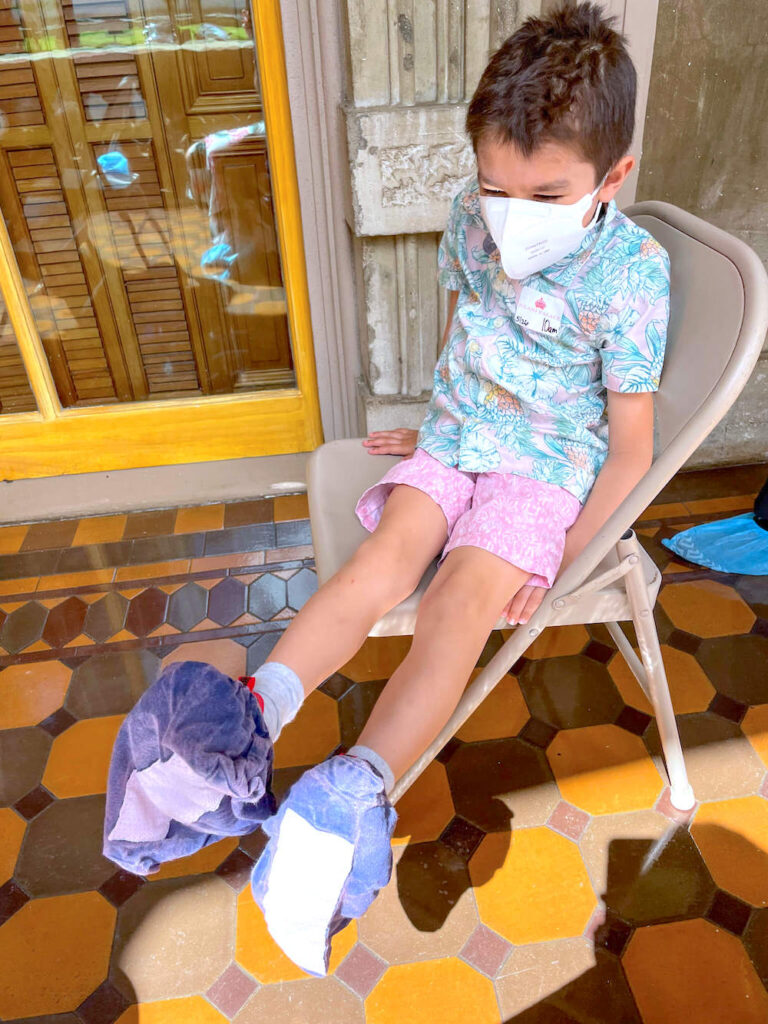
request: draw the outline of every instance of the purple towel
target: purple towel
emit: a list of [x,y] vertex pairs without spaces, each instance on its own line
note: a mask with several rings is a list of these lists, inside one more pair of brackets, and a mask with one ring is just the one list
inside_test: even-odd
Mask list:
[[275,812],[275,800],[270,788],[274,752],[256,699],[246,686],[202,662],[176,662],[163,671],[122,723],[114,746],[109,773],[104,831],[104,855],[124,869],[139,875],[151,873],[166,861],[189,855],[222,837],[250,833]]

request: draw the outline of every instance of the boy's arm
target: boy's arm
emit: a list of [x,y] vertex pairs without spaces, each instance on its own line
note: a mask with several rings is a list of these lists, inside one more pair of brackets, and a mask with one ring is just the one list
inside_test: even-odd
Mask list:
[[[409,456],[414,453],[418,436],[418,431],[407,428],[397,428],[390,431],[377,431],[369,433],[368,438],[362,442],[370,454],[389,454]],[[459,294],[459,291],[448,291],[448,309],[445,327],[439,350],[440,354],[447,343]]]
[[[586,502],[574,524],[567,533],[560,573],[577,557],[649,469],[653,455],[653,392],[624,393],[608,390],[607,409],[609,428],[609,452]],[[525,623],[539,606],[546,592],[544,588],[523,586],[504,611],[510,623]]]

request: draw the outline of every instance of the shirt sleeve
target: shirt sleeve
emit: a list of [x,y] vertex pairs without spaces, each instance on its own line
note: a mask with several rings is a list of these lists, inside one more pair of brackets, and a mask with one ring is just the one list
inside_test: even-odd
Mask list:
[[462,189],[454,198],[451,205],[447,226],[442,236],[438,252],[438,281],[441,286],[451,291],[460,291],[466,279],[460,256],[464,236],[465,220],[462,202],[466,190]]
[[669,260],[665,251],[655,243],[654,249],[648,257],[634,261],[626,268],[625,277],[605,316],[601,349],[602,369],[602,384],[608,389],[619,393],[652,392],[659,388],[666,343],[669,314]]

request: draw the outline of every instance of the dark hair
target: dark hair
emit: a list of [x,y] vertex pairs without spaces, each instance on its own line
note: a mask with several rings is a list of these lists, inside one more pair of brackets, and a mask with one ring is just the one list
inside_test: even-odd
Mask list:
[[546,140],[573,145],[595,168],[597,183],[629,149],[633,133],[636,86],[636,72],[620,34],[613,29],[597,3],[566,3],[545,16],[528,18],[492,57],[482,76],[467,110],[466,127],[476,154],[480,140],[488,136],[501,143],[514,143],[527,157]]

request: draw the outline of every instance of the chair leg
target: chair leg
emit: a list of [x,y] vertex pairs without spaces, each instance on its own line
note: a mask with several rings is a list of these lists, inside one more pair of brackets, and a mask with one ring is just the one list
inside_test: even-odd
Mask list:
[[519,659],[546,625],[546,610],[544,614],[538,613],[535,621],[540,624],[538,628],[519,626],[473,681],[465,690],[453,714],[434,741],[415,763],[398,781],[390,795],[393,805],[397,802],[435,758],[440,751],[462,726],[508,671]]
[[671,802],[676,809],[683,811],[691,810],[695,803],[695,797],[688,778],[667,679],[662,657],[651,604],[646,585],[639,553],[639,542],[632,531],[617,543],[620,558],[633,554],[637,555],[637,560],[625,577],[628,596],[648,689],[648,695],[654,710],[658,726],[662,749],[670,782]]

